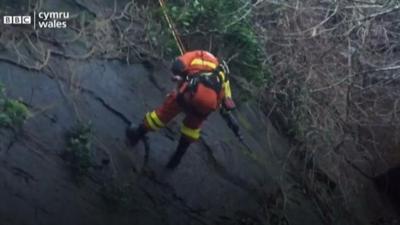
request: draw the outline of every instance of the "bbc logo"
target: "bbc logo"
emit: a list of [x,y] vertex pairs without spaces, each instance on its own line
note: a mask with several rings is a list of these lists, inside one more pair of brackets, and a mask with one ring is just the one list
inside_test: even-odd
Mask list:
[[3,19],[3,24],[8,24],[6,25],[13,24],[31,24],[31,16],[4,16]]

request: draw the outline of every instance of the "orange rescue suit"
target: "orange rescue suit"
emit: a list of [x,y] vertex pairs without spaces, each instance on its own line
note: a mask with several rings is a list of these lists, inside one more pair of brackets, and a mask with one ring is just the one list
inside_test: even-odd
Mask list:
[[213,90],[203,85],[198,85],[195,95],[191,95],[186,90],[190,76],[195,76],[199,74],[206,75],[210,75],[216,70],[219,65],[219,60],[210,52],[199,50],[188,52],[176,59],[172,69],[173,73],[182,77],[182,81],[178,82],[178,90],[173,91],[168,94],[166,99],[162,105],[155,110],[146,114],[145,119],[145,124],[148,130],[157,130],[166,126],[166,124],[178,114],[182,112],[186,114],[181,130],[181,133],[189,139],[194,141],[200,139],[200,127],[209,114],[216,110],[221,103],[221,99],[226,98],[231,98],[231,91],[229,81],[223,71],[219,71],[219,77],[222,77],[222,86],[221,90],[218,94]]

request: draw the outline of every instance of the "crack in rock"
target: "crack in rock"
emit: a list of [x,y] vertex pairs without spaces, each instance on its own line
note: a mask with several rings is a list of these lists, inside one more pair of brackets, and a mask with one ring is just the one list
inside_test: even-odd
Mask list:
[[33,175],[21,168],[17,167],[14,167],[14,166],[10,168],[13,174],[16,176],[22,177],[24,179],[25,183],[29,184],[32,180],[33,181],[37,182],[38,181]]
[[[172,201],[175,201],[179,206],[172,204],[171,205],[175,208],[182,211],[184,214],[193,219],[194,219],[200,223],[206,225],[210,224],[204,220],[202,215],[201,212],[203,210],[198,210],[193,208],[186,202],[184,198],[180,197],[176,192],[172,186],[157,179],[154,174],[145,174],[145,176],[148,180],[157,185],[167,192],[172,199]],[[153,197],[152,197],[154,201],[157,198]]]
[[82,92],[87,94],[97,101],[101,103],[107,110],[116,116],[128,125],[132,123],[131,122],[130,119],[121,112],[116,109],[106,102],[104,99],[97,95],[96,94],[94,91],[80,87],[80,88]]
[[252,187],[249,183],[242,179],[228,172],[228,170],[218,162],[213,153],[212,147],[202,138],[200,141],[202,143],[206,150],[209,162],[208,165],[222,178],[232,184],[238,187],[246,192],[251,196],[253,196],[255,200],[259,203],[259,202],[261,198],[265,197],[260,194],[256,194],[258,193],[262,193],[256,187]]

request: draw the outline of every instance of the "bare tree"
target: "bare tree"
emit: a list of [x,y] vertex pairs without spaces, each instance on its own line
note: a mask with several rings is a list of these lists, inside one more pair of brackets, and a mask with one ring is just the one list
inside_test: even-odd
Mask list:
[[[400,113],[399,109],[400,85],[400,3],[393,1],[366,0],[362,1],[339,0],[325,1],[308,0],[302,1],[283,1],[265,0],[256,7],[254,20],[260,39],[264,44],[265,53],[268,57],[266,62],[270,67],[273,80],[266,87],[266,98],[268,114],[297,141],[296,146],[305,163],[307,180],[316,181],[319,169],[336,183],[344,200],[348,200],[363,184],[362,179],[369,179],[400,163],[399,146]],[[318,187],[310,185],[315,192]]]

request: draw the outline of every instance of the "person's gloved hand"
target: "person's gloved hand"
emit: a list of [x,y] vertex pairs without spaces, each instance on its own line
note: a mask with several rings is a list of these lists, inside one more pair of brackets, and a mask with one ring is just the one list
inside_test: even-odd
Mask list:
[[236,108],[236,104],[235,103],[231,98],[225,98],[223,101],[223,107],[227,110],[229,111],[232,110]]

